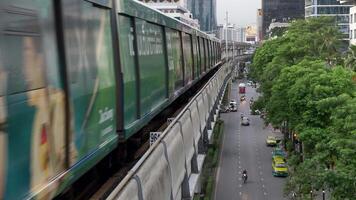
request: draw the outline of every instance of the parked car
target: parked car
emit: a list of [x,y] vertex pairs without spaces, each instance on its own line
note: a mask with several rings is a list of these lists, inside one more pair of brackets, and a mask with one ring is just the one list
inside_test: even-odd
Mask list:
[[241,125],[245,126],[249,126],[250,125],[249,118],[247,117],[242,117],[241,121]]
[[272,159],[276,158],[274,157],[279,157],[286,158],[287,155],[285,151],[279,147],[276,147],[272,152]]
[[288,176],[288,168],[287,163],[286,163],[284,158],[280,157],[275,157],[272,162],[272,175],[275,176],[279,176],[284,177]]
[[268,146],[272,146],[272,147],[277,145],[277,141],[275,136],[267,136],[266,141],[266,145]]
[[229,108],[231,112],[237,112],[237,104],[235,100],[231,100],[230,103]]

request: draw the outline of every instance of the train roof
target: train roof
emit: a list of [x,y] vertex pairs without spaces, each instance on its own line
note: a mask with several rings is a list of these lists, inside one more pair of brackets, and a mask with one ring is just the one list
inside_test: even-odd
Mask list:
[[116,0],[117,4],[117,13],[123,14],[139,18],[147,21],[165,26],[170,28],[175,29],[189,33],[194,33],[199,36],[210,39],[217,42],[221,42],[218,38],[210,36],[206,33],[187,24],[172,17],[168,16],[162,12],[158,10],[153,9],[141,2],[136,0]]

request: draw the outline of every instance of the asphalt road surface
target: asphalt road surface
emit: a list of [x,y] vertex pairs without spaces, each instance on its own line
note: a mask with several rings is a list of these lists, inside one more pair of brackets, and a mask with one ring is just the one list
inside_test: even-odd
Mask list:
[[[271,154],[272,148],[266,146],[266,139],[267,135],[279,135],[279,133],[275,133],[272,128],[264,127],[264,121],[257,115],[250,115],[249,100],[253,97],[257,100],[257,94],[254,88],[250,87],[246,87],[246,101],[240,103],[240,97],[238,93],[238,84],[232,83],[231,98],[236,100],[239,106],[237,112],[224,113],[220,116],[224,120],[225,124],[221,155],[217,174],[215,194],[215,200],[284,200],[283,193],[283,189],[286,179],[272,176],[271,159]],[[250,118],[250,126],[240,126],[240,114],[242,113]],[[244,184],[241,178],[241,173],[243,169],[247,169],[248,173],[248,181]]]

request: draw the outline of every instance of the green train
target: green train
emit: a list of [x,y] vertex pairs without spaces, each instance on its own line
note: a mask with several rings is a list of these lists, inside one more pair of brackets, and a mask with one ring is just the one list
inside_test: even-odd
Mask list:
[[19,199],[49,199],[58,195],[111,152],[119,146],[119,140],[126,140],[147,124],[150,120],[219,63],[220,59],[220,44],[218,40],[132,0],[0,0],[0,199],[12,200]]

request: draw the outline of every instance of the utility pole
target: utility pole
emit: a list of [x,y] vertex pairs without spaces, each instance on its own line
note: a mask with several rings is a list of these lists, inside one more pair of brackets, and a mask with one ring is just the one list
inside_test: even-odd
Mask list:
[[226,27],[225,25],[226,33],[225,41],[226,49],[226,56],[225,56],[227,60],[228,54],[228,38],[227,40],[228,34],[228,13],[226,10]]

